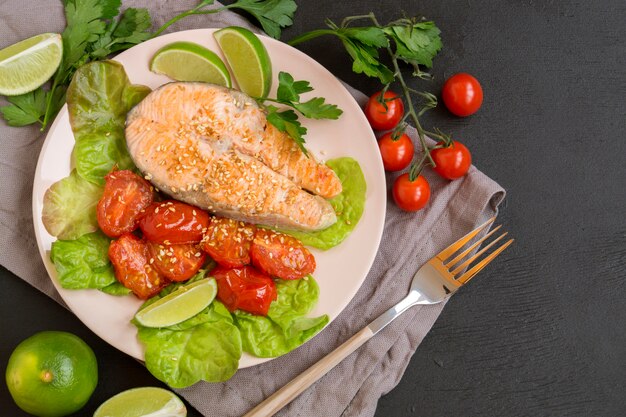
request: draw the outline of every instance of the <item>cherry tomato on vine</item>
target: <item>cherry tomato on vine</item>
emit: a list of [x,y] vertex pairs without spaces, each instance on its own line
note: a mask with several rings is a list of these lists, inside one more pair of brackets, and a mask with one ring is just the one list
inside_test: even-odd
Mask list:
[[381,137],[378,141],[378,145],[380,150],[383,163],[385,170],[390,171],[398,171],[407,167],[413,159],[414,153],[414,147],[412,142],[408,135],[403,134],[394,141],[392,132],[388,132]]
[[438,148],[431,151],[431,156],[436,164],[434,171],[444,178],[451,180],[457,179],[465,175],[468,171],[472,162],[471,152],[461,142],[453,141],[449,147]]
[[380,91],[370,97],[365,107],[364,112],[371,126],[375,130],[381,130],[381,131],[393,129],[400,121],[404,114],[404,105],[401,97],[391,91],[386,91],[383,97],[387,108],[383,104],[379,102]]
[[428,203],[431,193],[428,181],[420,174],[414,181],[410,181],[408,173],[404,173],[395,180],[392,191],[394,200],[399,207],[406,211],[417,211],[423,208]]
[[481,106],[483,99],[483,90],[478,80],[470,74],[464,73],[458,73],[449,78],[444,84],[442,90],[442,97],[445,105],[451,113],[462,117],[471,115],[478,111]]

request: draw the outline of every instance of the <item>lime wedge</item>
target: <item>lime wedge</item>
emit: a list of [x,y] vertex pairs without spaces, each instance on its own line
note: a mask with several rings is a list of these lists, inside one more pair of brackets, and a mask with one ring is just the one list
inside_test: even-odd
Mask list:
[[187,413],[184,403],[173,393],[165,389],[153,387],[142,387],[126,390],[110,398],[97,408],[93,416],[94,417],[185,417]]
[[22,94],[34,90],[46,82],[54,73],[60,65],[63,53],[62,39],[61,35],[53,33],[45,33],[24,40],[0,50],[0,94],[9,96]]
[[223,52],[237,82],[241,91],[253,97],[264,98],[269,92],[272,80],[272,67],[268,52],[262,42],[253,32],[241,27],[232,26],[219,30],[214,33],[215,38]]
[[181,41],[169,44],[160,49],[153,57],[150,63],[150,70],[158,74],[162,74],[178,81],[192,81],[207,82],[231,88],[231,79],[228,70],[220,57],[210,50],[200,45],[190,42]]
[[181,322],[192,317],[200,312],[212,302],[217,293],[217,285],[215,279],[211,278],[207,278],[188,285],[182,286],[171,293],[146,307],[136,313],[135,318],[137,322],[146,327],[158,328],[173,325]]

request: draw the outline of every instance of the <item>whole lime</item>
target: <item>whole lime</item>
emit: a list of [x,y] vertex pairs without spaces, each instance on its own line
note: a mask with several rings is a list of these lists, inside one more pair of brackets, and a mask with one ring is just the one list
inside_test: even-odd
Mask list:
[[82,408],[91,396],[97,384],[98,376],[97,361],[91,348],[80,338],[70,333],[57,331],[44,331],[36,334],[21,342],[11,354],[6,371],[6,382],[10,393],[17,405],[26,412],[41,417],[56,417],[68,415]]

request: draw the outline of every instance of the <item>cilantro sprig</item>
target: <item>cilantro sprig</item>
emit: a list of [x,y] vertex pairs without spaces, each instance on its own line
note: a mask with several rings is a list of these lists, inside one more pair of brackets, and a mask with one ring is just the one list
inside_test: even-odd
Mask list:
[[286,72],[280,72],[278,77],[279,83],[277,90],[277,97],[274,99],[269,98],[257,99],[259,101],[269,101],[293,108],[286,110],[282,110],[273,105],[265,105],[267,113],[267,120],[279,130],[288,134],[305,154],[308,155],[308,151],[304,146],[305,143],[304,136],[307,132],[306,127],[302,126],[294,109],[307,118],[316,119],[330,119],[334,120],[339,118],[343,111],[333,104],[326,103],[324,97],[314,97],[306,101],[301,101],[300,95],[314,90],[308,81],[295,81],[292,75]]
[[[402,89],[404,101],[407,105],[407,110],[402,120],[394,130],[393,137],[398,138],[407,127],[407,121],[410,117],[416,129],[424,152],[421,159],[412,163],[409,172],[410,179],[415,180],[426,163],[436,165],[430,154],[432,149],[449,145],[452,138],[439,130],[429,131],[422,128],[419,119],[424,113],[437,105],[437,98],[430,93],[415,90],[407,86],[400,65],[404,63],[412,67],[412,76],[424,79],[430,78],[430,74],[422,69],[432,68],[434,58],[442,47],[440,32],[434,22],[415,18],[402,18],[381,26],[374,13],[365,15],[348,17],[339,26],[330,20],[326,21],[328,28],[305,33],[291,40],[289,44],[293,46],[320,36],[331,35],[340,39],[346,51],[352,59],[352,68],[355,73],[378,78],[383,85],[383,93],[395,82],[399,83]],[[426,142],[426,135],[441,141],[434,148],[430,148]],[[354,22],[365,20],[368,24],[364,26],[353,26]],[[413,102],[414,94],[420,102],[419,112]],[[388,57],[392,65],[390,66],[382,59],[381,54]],[[386,102],[380,101],[384,107]],[[381,100],[384,95],[380,94]]]
[[294,0],[238,0],[227,6],[208,8],[214,4],[214,0],[201,0],[197,6],[174,17],[154,32],[151,31],[152,24],[149,12],[144,8],[128,8],[120,14],[121,0],[63,0],[67,25],[62,35],[64,49],[61,64],[52,79],[48,89],[41,87],[31,92],[17,96],[7,97],[9,105],[0,107],[0,111],[8,124],[12,126],[22,126],[39,123],[43,131],[65,103],[65,93],[75,71],[78,67],[91,61],[104,59],[112,54],[129,48],[144,41],[159,35],[171,25],[187,16],[218,13],[223,10],[238,9],[248,13],[258,20],[264,30],[271,36],[279,38],[282,28],[292,24],[295,11],[297,7]]

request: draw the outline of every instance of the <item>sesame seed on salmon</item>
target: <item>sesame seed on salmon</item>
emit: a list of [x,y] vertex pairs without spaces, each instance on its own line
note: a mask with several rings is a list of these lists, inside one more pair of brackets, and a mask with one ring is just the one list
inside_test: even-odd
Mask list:
[[326,199],[339,194],[342,188],[339,179],[330,168],[305,155],[286,133],[281,132],[268,123],[264,112],[253,99],[238,91],[206,83],[177,82],[164,85],[151,93],[128,114],[126,125],[126,138],[129,151],[136,165],[153,185],[168,195],[220,215],[243,221],[302,230],[321,230],[336,222],[336,216],[332,207]]

